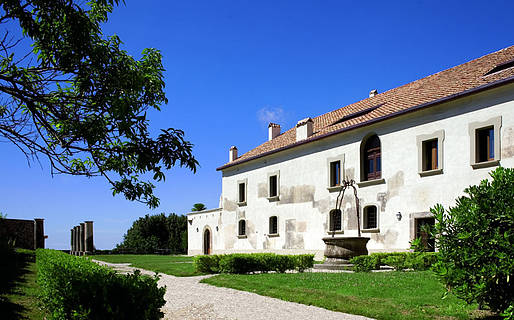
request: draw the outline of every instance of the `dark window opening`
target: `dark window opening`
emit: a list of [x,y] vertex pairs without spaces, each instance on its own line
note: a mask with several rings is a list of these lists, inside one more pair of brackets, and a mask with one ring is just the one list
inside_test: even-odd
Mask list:
[[514,60],[511,60],[504,63],[500,64],[496,66],[484,75],[484,76],[488,75],[505,70],[509,68],[514,67]]
[[422,170],[425,171],[434,170],[438,169],[438,140],[436,139],[432,139],[434,140],[423,141],[422,146],[423,159],[422,160]]
[[278,194],[278,177],[275,175],[269,177],[269,197],[276,197]]
[[246,235],[246,221],[244,220],[240,220],[239,222],[238,235],[243,236],[241,235]]
[[365,143],[362,156],[363,158],[363,164],[364,170],[362,178],[364,180],[372,180],[381,178],[381,150],[380,141],[377,135],[372,135],[374,136],[369,137]]
[[377,228],[377,207],[375,206],[369,206],[364,208],[364,215],[363,228],[366,229],[373,229]]
[[239,202],[245,202],[246,198],[245,197],[245,183],[240,183],[239,186]]
[[357,117],[365,115],[371,112],[384,105],[384,103],[380,103],[382,104],[379,104],[363,110],[354,112],[342,117],[342,118],[338,120],[331,124],[333,125],[341,123],[351,119],[357,118]]
[[482,162],[494,160],[495,156],[494,151],[494,129],[492,126],[487,128],[479,129],[476,132],[476,162]]
[[330,187],[332,187],[339,186],[341,182],[341,163],[340,161],[330,162]]
[[277,234],[278,232],[278,220],[277,216],[273,216],[269,218],[269,234]]
[[342,230],[342,215],[341,210],[337,209],[334,209],[330,211],[330,216],[329,231],[337,231]]
[[435,252],[435,240],[432,234],[435,223],[435,218],[419,218],[415,219],[416,237],[421,239],[421,242],[426,251]]

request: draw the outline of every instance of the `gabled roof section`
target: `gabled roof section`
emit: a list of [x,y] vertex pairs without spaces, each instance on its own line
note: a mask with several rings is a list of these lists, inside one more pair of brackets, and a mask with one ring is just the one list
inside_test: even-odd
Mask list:
[[388,119],[397,116],[461,97],[472,93],[514,81],[514,68],[510,67],[510,63],[514,60],[514,45],[471,61],[390,90],[385,92],[313,118],[313,134],[307,139],[296,142],[296,133],[294,127],[273,139],[264,143],[240,156],[239,158],[216,169],[221,170],[258,158],[303,144],[318,140],[335,134]]

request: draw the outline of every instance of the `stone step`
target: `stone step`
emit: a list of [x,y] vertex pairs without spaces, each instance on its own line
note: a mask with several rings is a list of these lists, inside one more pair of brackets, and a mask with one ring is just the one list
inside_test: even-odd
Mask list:
[[329,263],[324,263],[322,264],[316,264],[312,267],[315,269],[320,270],[344,270],[353,271],[353,264]]

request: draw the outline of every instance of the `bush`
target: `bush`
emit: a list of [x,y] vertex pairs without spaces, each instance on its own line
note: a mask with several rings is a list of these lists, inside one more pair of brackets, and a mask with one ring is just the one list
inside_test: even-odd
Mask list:
[[350,260],[350,263],[354,264],[353,271],[360,272],[368,272],[372,270],[380,269],[380,266],[389,265],[397,270],[401,270],[411,268],[415,270],[428,270],[437,260],[438,255],[434,252],[392,252],[390,253],[373,253],[370,255],[364,255],[355,257]]
[[401,271],[410,267],[409,263],[408,262],[407,255],[391,255],[383,260],[384,263],[392,267],[397,271]]
[[312,267],[314,263],[314,255],[310,254],[298,255],[279,255],[271,253],[256,253],[250,254],[236,253],[234,254],[220,255],[198,256],[194,257],[194,266],[197,271],[207,273],[227,273],[244,274],[254,272],[266,272],[273,271],[283,273],[288,270],[297,270],[301,272],[308,268]]
[[434,268],[449,290],[469,303],[476,302],[481,306],[488,306],[495,311],[501,311],[505,314],[509,313],[508,308],[514,304],[514,169],[499,167],[490,174],[492,181],[484,180],[477,186],[471,186],[463,191],[468,195],[457,198],[456,205],[445,212],[442,206],[438,205],[431,210],[436,218],[436,228],[440,259]]
[[353,268],[355,272],[368,272],[372,270],[377,269],[379,268],[379,264],[377,262],[378,260],[376,256],[368,255],[362,255],[350,259],[350,264],[351,262],[354,266]]
[[48,309],[51,319],[160,319],[164,314],[159,310],[165,303],[164,296],[165,288],[157,288],[157,277],[141,276],[139,272],[127,275],[117,274],[115,271],[99,265],[86,258],[71,256],[59,251],[43,249],[37,249],[36,254],[37,271],[38,277],[37,281],[41,289],[41,299],[44,306]]

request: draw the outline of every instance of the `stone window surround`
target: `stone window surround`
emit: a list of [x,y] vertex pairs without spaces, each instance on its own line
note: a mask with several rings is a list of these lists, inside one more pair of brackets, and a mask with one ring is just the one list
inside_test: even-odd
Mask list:
[[279,237],[279,220],[278,215],[273,215],[268,218],[268,231],[269,233],[271,219],[272,217],[276,217],[277,223],[277,233],[272,233],[274,234],[268,233],[267,236],[270,237]]
[[[280,170],[276,170],[278,171],[269,172],[267,175],[267,200],[271,202],[276,201],[278,201],[280,197]],[[277,195],[272,197],[270,195],[270,177],[272,176],[277,176]]]
[[[430,134],[422,134],[416,136],[416,143],[418,151],[418,174],[422,177],[434,175],[441,174],[443,173],[444,165],[444,144],[445,134],[444,130],[438,130]],[[423,170],[423,142],[433,140],[437,138],[437,160],[438,168],[433,170]]]
[[[502,116],[496,116],[485,121],[473,122],[469,124],[470,148],[470,164],[473,169],[477,169],[482,168],[495,166],[499,165],[501,158],[501,142],[500,131],[502,124]],[[487,161],[481,162],[476,162],[476,131],[483,128],[489,127],[493,126],[494,136],[494,160]]]
[[[239,219],[238,222],[238,238],[241,239],[247,238],[246,229],[246,220],[244,219]],[[245,223],[245,231],[244,229],[245,233],[243,234],[239,234],[240,230],[240,224],[243,220]]]
[[414,213],[410,213],[409,216],[409,221],[410,239],[411,241],[415,239],[416,235],[415,225],[415,221],[416,219],[425,218],[432,218],[435,216],[430,212],[416,212]]
[[[240,206],[246,206],[247,204],[248,185],[248,180],[246,177],[245,179],[239,180],[237,182],[237,188],[236,195],[237,205]],[[241,202],[239,202],[240,197],[239,192],[239,186],[240,184],[244,184],[245,186],[245,193],[244,197],[245,201]]]
[[331,178],[331,163],[333,162],[340,161],[340,180],[341,178],[340,185],[343,180],[344,180],[345,168],[345,154],[340,154],[340,155],[333,157],[327,158],[326,163],[327,161],[327,190],[330,192],[336,192],[340,191],[342,187],[341,185],[337,186],[330,186]]
[[[362,206],[360,217],[360,223],[362,227],[361,229],[361,233],[380,233],[380,227],[379,229],[380,223],[380,207],[378,204],[374,203],[366,203],[366,204]],[[365,210],[367,207],[371,207],[372,206],[376,207],[376,222],[377,226],[376,228],[366,229],[364,227],[364,216]]]

